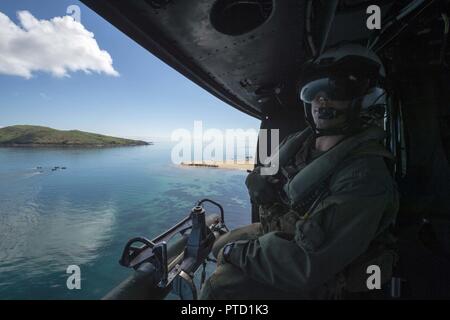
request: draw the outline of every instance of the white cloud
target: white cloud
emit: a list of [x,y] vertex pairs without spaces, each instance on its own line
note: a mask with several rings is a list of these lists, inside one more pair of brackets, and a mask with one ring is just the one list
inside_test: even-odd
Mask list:
[[7,16],[0,11],[0,74],[20,76],[28,79],[32,77],[34,72],[39,71],[47,72],[57,77],[69,76],[69,72],[81,71],[88,73],[95,72],[115,76],[119,75],[112,65],[112,58],[108,52],[100,49],[93,33],[86,30],[82,24],[76,21],[71,16],[57,17],[47,20],[38,20],[29,11],[18,11],[18,18],[21,24],[17,25]]

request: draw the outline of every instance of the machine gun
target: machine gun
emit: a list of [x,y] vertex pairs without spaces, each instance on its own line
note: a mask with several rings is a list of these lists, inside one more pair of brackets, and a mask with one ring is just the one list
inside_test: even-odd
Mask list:
[[[188,216],[163,233],[152,240],[142,237],[131,238],[126,244],[119,262],[122,266],[135,269],[135,274],[126,280],[108,294],[104,299],[163,299],[171,290],[182,299],[197,300],[197,290],[194,280],[194,276],[199,267],[203,266],[202,277],[200,287],[204,283],[206,276],[206,262],[213,261],[209,256],[216,238],[229,230],[225,225],[223,207],[218,203],[208,199],[203,199],[197,203]],[[214,215],[207,216],[202,204],[206,202],[212,203],[220,209],[220,216]],[[168,242],[178,234],[183,237],[169,246]]]

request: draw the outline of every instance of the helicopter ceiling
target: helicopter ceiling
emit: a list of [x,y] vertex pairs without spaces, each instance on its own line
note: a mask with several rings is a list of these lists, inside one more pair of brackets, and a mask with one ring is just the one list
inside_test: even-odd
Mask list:
[[370,33],[366,26],[368,4],[379,4],[384,13],[393,1],[339,0],[206,0],[186,1],[164,0],[81,0],[88,6],[156,56],[208,91],[232,106],[250,115],[261,119],[275,109],[285,106],[294,107],[299,104],[295,86],[300,66],[315,53],[328,46],[341,41],[367,41]]

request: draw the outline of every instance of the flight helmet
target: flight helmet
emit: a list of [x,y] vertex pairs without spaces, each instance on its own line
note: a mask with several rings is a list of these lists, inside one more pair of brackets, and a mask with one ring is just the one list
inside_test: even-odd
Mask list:
[[[384,88],[386,73],[382,61],[373,51],[363,46],[355,44],[343,44],[329,49],[316,58],[310,61],[303,67],[299,90],[300,98],[304,105],[306,120],[317,136],[336,135],[349,135],[359,130],[362,124],[361,114],[375,105],[383,104],[386,92]],[[340,110],[330,107],[319,107],[319,119],[333,119],[345,114],[345,122],[337,128],[327,129],[320,129],[316,127],[313,117],[311,108],[313,99],[322,98],[339,101],[350,101],[347,110]]]

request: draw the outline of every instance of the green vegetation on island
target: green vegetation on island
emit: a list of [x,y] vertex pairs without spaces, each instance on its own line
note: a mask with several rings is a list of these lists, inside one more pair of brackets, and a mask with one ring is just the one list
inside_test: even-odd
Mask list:
[[17,125],[1,128],[0,129],[0,146],[15,147],[28,146],[32,147],[47,146],[63,146],[96,147],[132,146],[148,145],[153,144],[143,141],[135,140],[112,137],[93,133],[84,132],[76,130],[64,131],[41,126],[21,125]]

